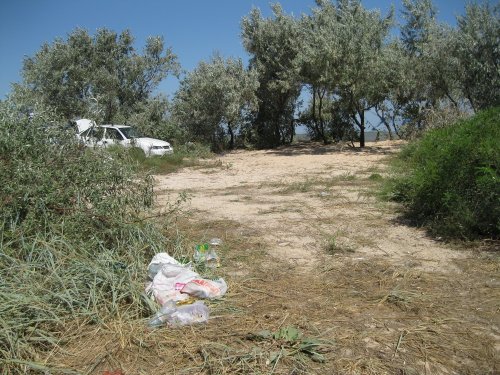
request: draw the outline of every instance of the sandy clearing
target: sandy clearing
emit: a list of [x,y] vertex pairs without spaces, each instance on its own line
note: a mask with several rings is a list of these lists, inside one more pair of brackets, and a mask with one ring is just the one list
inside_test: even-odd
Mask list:
[[373,174],[383,174],[386,168],[385,158],[399,149],[400,142],[379,142],[371,145],[363,150],[348,148],[341,149],[335,146],[303,145],[268,151],[237,151],[220,156],[217,163],[207,163],[207,168],[188,168],[176,173],[157,177],[157,191],[161,205],[174,198],[178,193],[187,192],[190,198],[188,204],[189,208],[211,218],[233,220],[252,230],[253,235],[266,243],[269,254],[278,259],[287,260],[296,266],[311,268],[320,260],[327,246],[355,259],[363,259],[382,256],[395,263],[427,270],[455,270],[452,260],[466,256],[465,252],[458,252],[427,236],[423,230],[412,228],[400,223],[394,213],[371,195],[369,177]]

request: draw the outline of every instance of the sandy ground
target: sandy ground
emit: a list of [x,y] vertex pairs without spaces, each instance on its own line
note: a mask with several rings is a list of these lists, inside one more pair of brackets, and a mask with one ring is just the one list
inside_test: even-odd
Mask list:
[[354,260],[382,256],[395,263],[407,264],[427,270],[445,270],[453,267],[451,260],[462,257],[463,253],[451,250],[437,239],[429,238],[424,231],[399,222],[394,210],[377,202],[370,179],[375,175],[384,175],[386,168],[384,161],[388,156],[399,149],[400,143],[380,142],[371,144],[364,150],[348,148],[340,149],[334,146],[303,145],[268,151],[236,151],[220,157],[216,167],[204,169],[186,169],[175,174],[156,177],[160,201],[171,200],[177,193],[188,192],[190,209],[208,218],[233,220],[252,230],[251,235],[265,241],[268,252],[279,260],[284,260],[306,268],[312,268],[329,243],[333,251],[349,252]]
[[[72,334],[74,338],[51,360],[85,374],[106,374],[105,370],[120,369],[119,374],[187,374],[260,374],[336,374],[361,375],[396,374],[400,375],[435,374],[500,374],[500,263],[497,251],[480,249],[481,243],[458,247],[429,236],[423,229],[412,227],[402,220],[398,205],[378,200],[375,194],[387,172],[387,158],[400,149],[401,143],[370,143],[365,149],[305,144],[269,151],[236,151],[168,175],[155,176],[159,210],[166,210],[181,194],[189,197],[182,207],[186,214],[177,215],[175,224],[165,224],[166,234],[183,254],[191,254],[194,244],[219,236],[224,244],[217,250],[221,258],[221,267],[207,270],[207,277],[223,277],[230,288],[221,300],[207,301],[211,314],[208,324],[178,328],[146,329],[147,318],[131,322],[121,321],[77,327]],[[318,345],[313,348],[324,357],[318,360],[300,349],[307,337]],[[299,338],[288,339],[280,334],[290,329],[301,331]]]

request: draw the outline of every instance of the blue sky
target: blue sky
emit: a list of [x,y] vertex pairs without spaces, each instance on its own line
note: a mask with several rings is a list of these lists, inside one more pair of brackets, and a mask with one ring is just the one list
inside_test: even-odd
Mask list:
[[[136,40],[136,48],[141,49],[147,37],[154,35],[163,35],[166,45],[172,47],[183,69],[190,71],[202,60],[208,60],[216,50],[226,57],[241,57],[246,61],[248,57],[242,46],[240,35],[240,21],[254,6],[260,8],[265,16],[271,15],[270,4],[274,1],[264,0],[145,0],[139,1],[125,0],[0,0],[0,98],[4,98],[10,90],[10,83],[21,81],[20,73],[24,56],[33,56],[45,41],[50,43],[57,37],[65,39],[69,33],[78,27],[86,29],[92,34],[99,28],[105,27],[118,32],[129,28]],[[466,0],[435,0],[439,20],[451,24],[455,24],[455,16],[463,13]],[[286,13],[298,16],[309,11],[315,5],[314,0],[282,0],[281,3]],[[401,0],[362,0],[364,6],[369,9],[379,8],[384,14],[393,3],[398,11],[401,6]],[[172,97],[178,85],[177,78],[171,77],[161,83],[158,91]]]

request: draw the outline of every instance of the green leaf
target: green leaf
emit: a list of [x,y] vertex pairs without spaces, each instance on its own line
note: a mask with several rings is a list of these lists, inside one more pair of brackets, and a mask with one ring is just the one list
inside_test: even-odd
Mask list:
[[289,326],[287,327],[282,328],[274,334],[274,338],[278,340],[284,340],[287,342],[293,342],[298,340],[300,336],[300,332],[294,327]]

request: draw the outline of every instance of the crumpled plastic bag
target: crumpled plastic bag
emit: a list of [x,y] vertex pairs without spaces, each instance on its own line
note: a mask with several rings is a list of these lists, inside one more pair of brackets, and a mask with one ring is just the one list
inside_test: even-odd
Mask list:
[[189,298],[189,295],[181,293],[181,291],[185,285],[194,279],[199,278],[199,274],[193,271],[188,267],[178,264],[164,264],[158,273],[154,276],[153,280],[146,289],[146,292],[152,292],[155,299],[161,306],[168,301],[181,301]]
[[193,304],[185,305],[177,304],[177,302],[185,301],[191,297],[207,299],[211,299],[220,297],[226,293],[228,287],[225,281],[221,278],[214,280],[209,280],[201,278],[199,274],[191,269],[191,264],[183,265],[166,253],[160,253],[155,255],[148,267],[148,276],[151,281],[146,285],[146,293],[152,294],[157,303],[161,305],[161,309],[149,322],[149,327],[157,327],[167,323],[171,326],[180,326],[184,325],[204,322],[208,321],[209,313],[208,307],[201,301],[197,301]]
[[164,265],[169,264],[176,265],[180,265],[180,264],[177,260],[166,253],[157,253],[153,258],[148,266],[148,276],[151,281],[161,269]]
[[220,297],[226,293],[227,289],[227,285],[224,279],[220,278],[216,280],[209,280],[196,278],[185,284],[185,286],[181,289],[181,293],[189,294],[194,297],[201,298],[206,298],[211,299]]

